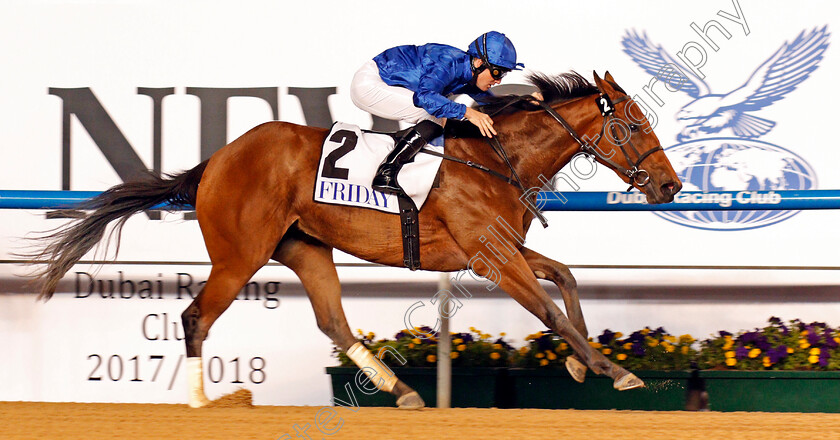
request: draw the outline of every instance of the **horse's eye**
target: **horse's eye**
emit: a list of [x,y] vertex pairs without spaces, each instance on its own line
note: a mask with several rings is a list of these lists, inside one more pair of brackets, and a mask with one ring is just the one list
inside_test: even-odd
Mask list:
[[629,123],[631,124],[628,124],[631,131],[632,132],[634,133],[639,131],[640,127],[639,125],[634,123]]

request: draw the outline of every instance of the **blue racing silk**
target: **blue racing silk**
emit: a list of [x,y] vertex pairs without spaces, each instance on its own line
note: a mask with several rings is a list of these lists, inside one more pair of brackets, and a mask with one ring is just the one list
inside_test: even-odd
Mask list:
[[413,101],[415,106],[422,108],[435,117],[462,119],[466,112],[466,105],[449,100],[446,96],[452,94],[467,94],[479,103],[483,103],[485,98],[493,94],[482,91],[470,83],[473,76],[470,64],[472,58],[466,52],[451,46],[431,43],[420,46],[408,45],[393,47],[374,57],[382,79],[387,85],[404,87],[414,92]]

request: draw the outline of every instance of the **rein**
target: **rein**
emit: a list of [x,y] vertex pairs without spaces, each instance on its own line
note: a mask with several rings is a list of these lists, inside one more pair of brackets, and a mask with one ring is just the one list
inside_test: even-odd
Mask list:
[[[596,100],[604,120],[599,134],[593,145],[582,139],[570,124],[548,104],[531,96],[521,96],[517,99],[513,99],[489,115],[492,117],[508,107],[523,101],[535,102],[561,125],[581,147],[581,151],[587,156],[596,157],[615,170],[627,176],[631,183],[627,191],[633,189],[633,183],[641,187],[649,183],[649,173],[640,167],[644,160],[657,151],[663,151],[661,144],[641,154],[629,138],[625,142],[620,139],[616,131],[615,124],[611,122],[616,119],[614,104],[628,100],[630,96],[624,96],[613,103],[607,95],[602,93]],[[499,157],[503,160],[512,174],[509,176],[472,161],[425,149],[419,150],[421,152],[465,165],[487,173],[517,187],[525,194],[526,190],[508,157],[504,148],[498,139],[494,137],[485,139]],[[630,167],[626,168],[604,156],[598,149],[599,145],[608,125],[613,139],[613,143],[619,147]],[[532,211],[544,227],[548,226],[547,221],[538,208]],[[638,158],[634,162],[623,145],[628,144]]]

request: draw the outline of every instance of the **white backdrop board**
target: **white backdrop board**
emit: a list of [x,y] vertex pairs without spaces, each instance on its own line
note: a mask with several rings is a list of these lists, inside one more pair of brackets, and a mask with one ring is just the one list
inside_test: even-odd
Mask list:
[[[518,3],[489,0],[482,3],[425,2],[422,7],[384,2],[240,2],[236,5],[153,1],[5,1],[0,6],[0,61],[0,189],[104,190],[145,167],[171,173],[191,168],[212,151],[260,123],[271,120],[326,125],[337,119],[371,129],[375,120],[351,104],[348,89],[354,70],[384,49],[399,44],[445,43],[464,48],[483,31],[498,30],[512,38],[527,69],[552,74],[574,69],[588,77],[609,70],[619,84],[652,112],[657,134],[689,190],[824,189],[840,187],[834,164],[840,159],[833,128],[834,81],[840,74],[840,60],[832,43],[840,6],[828,1],[800,5],[784,1],[647,2],[643,3],[539,1]],[[839,263],[838,211],[814,211],[761,219],[744,214],[667,216],[653,213],[548,213],[549,229],[534,224],[526,244],[556,260],[578,267],[614,267],[576,269],[591,329],[633,330],[635,326],[664,325],[673,332],[706,334],[729,325],[761,325],[771,313],[838,324],[840,305],[817,286],[837,286]],[[139,214],[126,224],[118,260],[161,264],[74,268],[51,303],[37,304],[17,277],[26,270],[9,262],[28,232],[55,228],[65,220],[47,219],[42,211],[0,211],[0,339],[12,355],[0,359],[0,399],[185,402],[184,379],[174,373],[184,345],[175,339],[188,291],[207,275],[207,258],[197,223],[176,212],[155,220]],[[317,331],[308,303],[288,270],[269,266],[254,278],[261,300],[239,300],[211,331],[205,362],[217,355],[210,395],[227,391],[252,373],[252,359],[265,360],[266,381],[255,385],[258,403],[325,404],[329,391],[321,368],[329,363],[329,341]],[[351,326],[389,333],[400,327],[407,306],[434,293],[435,274],[356,266],[339,268],[340,278],[362,294],[346,300]],[[538,321],[500,295],[467,304],[452,325],[459,330],[472,325],[489,331],[527,334],[539,329]],[[639,55],[653,52],[705,77],[695,96],[654,80]],[[565,169],[556,184],[559,191],[605,191],[625,188],[611,170]],[[756,286],[788,286],[769,301],[731,287],[732,297],[697,298],[677,289],[672,300],[660,292],[675,286]],[[759,106],[738,88],[766,84],[765,93],[782,98]],[[762,120],[765,133],[739,136],[737,121],[746,116]],[[128,289],[127,279],[136,290],[129,299],[101,298],[98,286]],[[650,287],[660,294],[621,297],[614,293],[627,286]],[[762,79],[796,75],[795,88]],[[160,285],[163,299],[138,298],[147,284],[153,296]],[[808,270],[745,270],[757,266],[789,266]],[[502,84],[522,84],[524,74],[513,72]],[[357,259],[337,252],[340,263],[359,263]],[[698,266],[741,267],[715,271],[692,268]],[[420,283],[424,288],[402,289],[402,283]],[[703,117],[681,120],[689,112]]]

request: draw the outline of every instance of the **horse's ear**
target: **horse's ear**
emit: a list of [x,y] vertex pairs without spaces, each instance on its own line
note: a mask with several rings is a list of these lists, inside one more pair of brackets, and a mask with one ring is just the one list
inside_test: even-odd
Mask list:
[[604,91],[605,93],[605,86],[604,82],[601,78],[597,73],[597,72],[593,70],[593,75],[596,87],[603,93]]
[[607,72],[606,70],[604,79],[609,82],[616,83],[616,82],[612,76],[609,72],[608,70]]

